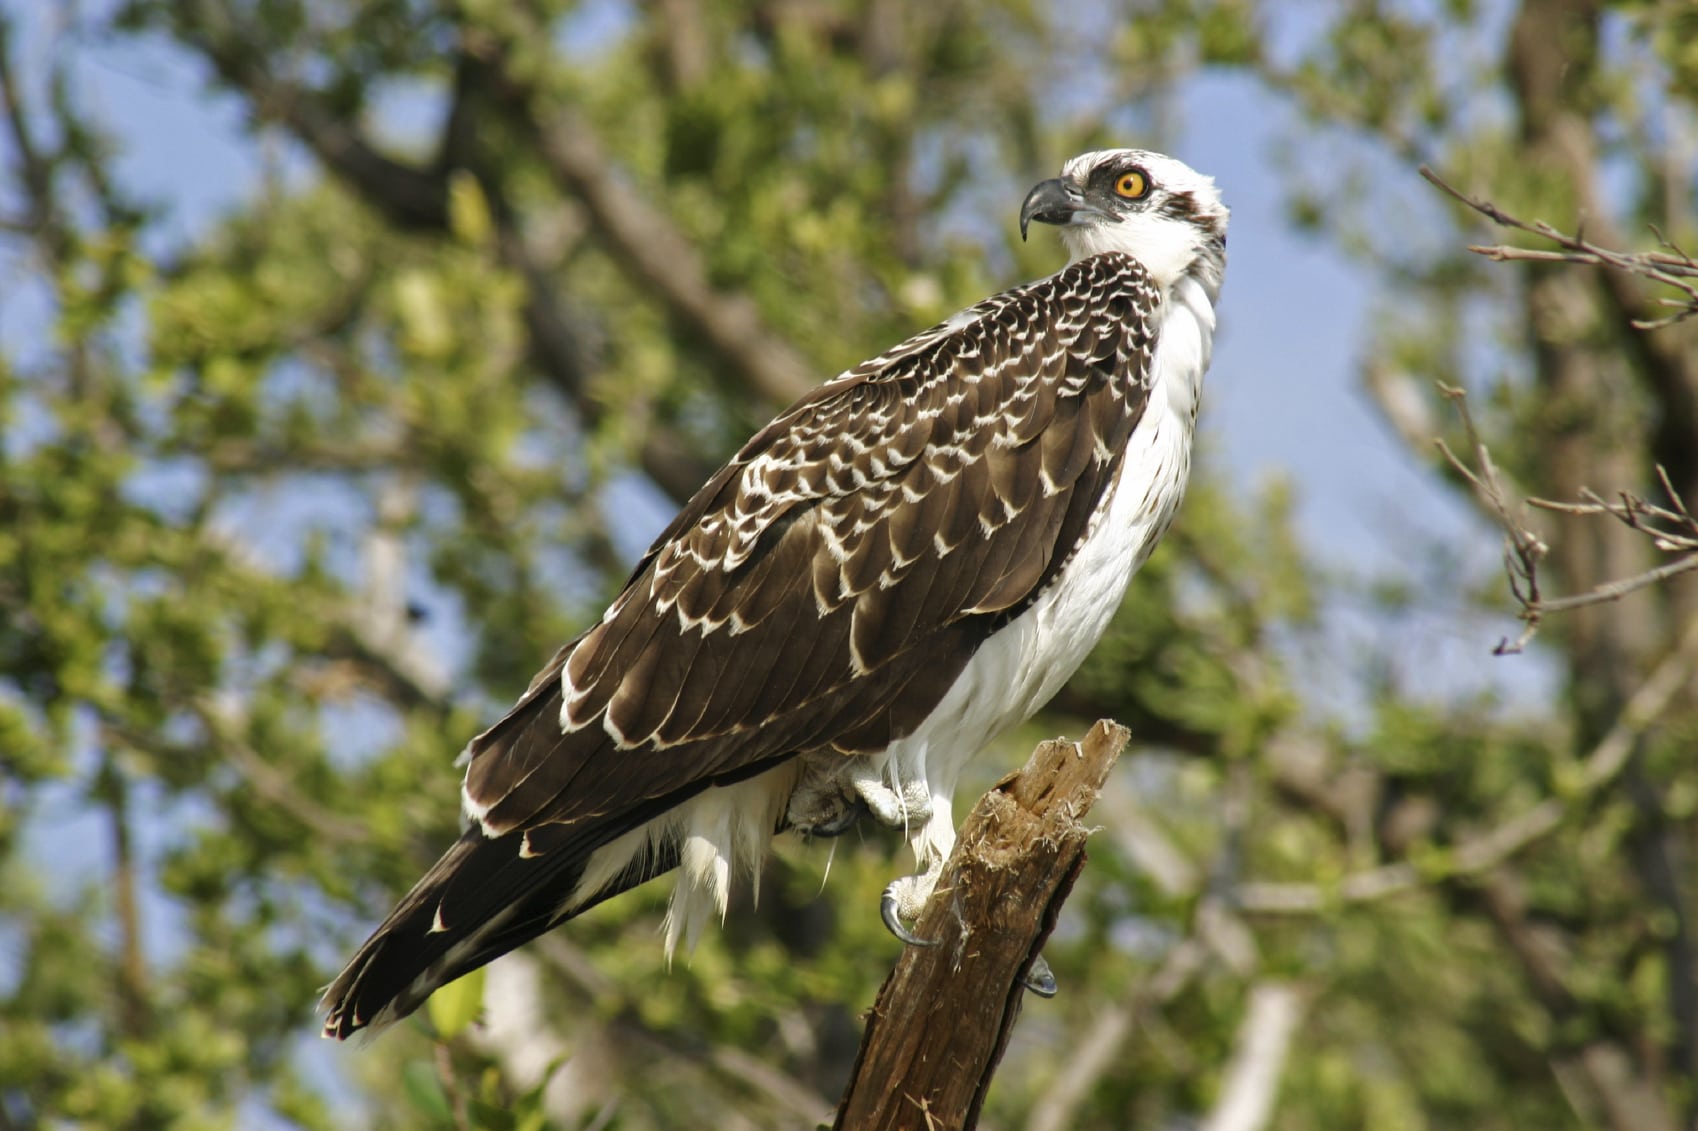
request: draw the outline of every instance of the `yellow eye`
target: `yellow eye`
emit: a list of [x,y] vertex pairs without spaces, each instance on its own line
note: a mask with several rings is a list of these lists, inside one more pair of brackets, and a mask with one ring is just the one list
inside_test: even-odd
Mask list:
[[1115,191],[1119,196],[1130,199],[1142,198],[1147,192],[1149,187],[1146,175],[1139,171],[1129,171],[1121,175],[1116,182]]

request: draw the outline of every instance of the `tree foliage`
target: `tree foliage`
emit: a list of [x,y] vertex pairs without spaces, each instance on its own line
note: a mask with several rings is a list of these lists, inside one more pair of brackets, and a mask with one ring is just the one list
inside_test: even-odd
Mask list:
[[[740,892],[725,932],[667,971],[655,936],[665,891],[633,892],[489,969],[483,1022],[464,1025],[470,991],[362,1050],[314,1046],[311,1002],[338,962],[455,831],[456,753],[605,598],[666,515],[756,425],[806,387],[1055,258],[998,223],[1034,178],[1089,145],[1161,138],[1170,104],[1197,75],[1235,75],[1298,114],[1282,153],[1282,192],[1293,224],[1355,257],[1377,293],[1361,374],[1397,442],[1466,507],[1474,496],[1430,440],[1466,441],[1433,380],[1467,389],[1489,450],[1523,494],[1622,493],[1698,501],[1698,328],[1633,329],[1665,293],[1632,276],[1557,263],[1487,263],[1464,245],[1501,238],[1414,176],[1425,161],[1466,191],[1614,248],[1697,244],[1689,135],[1698,97],[1692,16],[1679,1],[1525,0],[1518,6],[1338,4],[1320,15],[1253,0],[1080,3],[738,2],[132,0],[48,29],[0,9],[0,232],[9,320],[0,361],[0,1126],[753,1127],[804,1125],[829,1113],[894,945],[872,913],[895,843],[781,844],[759,894]],[[1691,577],[1552,619],[1534,646],[1565,678],[1533,708],[1453,691],[1395,661],[1412,601],[1460,602],[1484,620],[1510,606],[1500,578],[1442,568],[1349,582],[1301,543],[1287,486],[1248,491],[1207,451],[1180,525],[1137,580],[1108,637],[1051,710],[984,760],[982,786],[1044,735],[1114,716],[1134,734],[1083,879],[1048,953],[1065,992],[1023,1018],[984,1117],[997,1127],[1167,1127],[1246,1101],[1278,1127],[1689,1128],[1698,1116],[1698,941],[1694,941],[1698,588]],[[120,174],[123,143],[81,94],[80,67],[111,44],[156,48],[240,109],[254,147],[279,155],[248,200],[183,235]],[[1656,546],[1623,523],[1558,516],[1542,528],[1552,583],[1576,593],[1654,565]],[[1346,591],[1378,593],[1374,652],[1334,631]],[[1249,1096],[1234,1064],[1271,1046],[1278,1092]],[[1301,1039],[1257,1043],[1271,999],[1302,1011]],[[1402,558],[1452,563],[1454,554],[1410,534]],[[1452,539],[1492,539],[1488,523],[1459,522]]]

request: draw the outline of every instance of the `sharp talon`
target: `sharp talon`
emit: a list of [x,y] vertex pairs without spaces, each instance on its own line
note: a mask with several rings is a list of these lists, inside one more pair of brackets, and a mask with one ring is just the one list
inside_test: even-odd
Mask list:
[[928,947],[937,945],[936,940],[925,939],[915,935],[901,922],[895,897],[887,890],[881,898],[880,909],[881,917],[889,932],[904,943],[911,946]]
[[1040,953],[1033,960],[1022,979],[1024,986],[1031,992],[1046,999],[1054,997],[1058,991],[1058,986],[1052,970],[1044,956]]

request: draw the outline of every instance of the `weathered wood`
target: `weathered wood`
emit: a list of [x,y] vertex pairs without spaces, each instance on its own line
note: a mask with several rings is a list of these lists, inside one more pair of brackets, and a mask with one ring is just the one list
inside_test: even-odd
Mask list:
[[907,947],[875,1003],[835,1122],[836,1131],[953,1131],[974,1126],[1025,994],[1022,978],[1047,938],[1085,860],[1086,825],[1082,822],[1129,736],[1124,727],[1103,720],[1079,744],[1057,739],[1040,744],[1024,768],[1002,780],[978,802],[961,829],[957,845],[914,932],[939,943],[934,947]]

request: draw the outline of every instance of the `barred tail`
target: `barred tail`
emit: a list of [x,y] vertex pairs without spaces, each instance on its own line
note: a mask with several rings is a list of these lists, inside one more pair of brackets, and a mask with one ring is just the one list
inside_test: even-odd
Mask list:
[[436,863],[369,938],[325,992],[319,1007],[326,1012],[324,1036],[342,1040],[365,1028],[380,1028],[403,1018],[418,1008],[436,989],[489,962],[610,897],[672,869],[678,863],[675,847],[638,851],[610,882],[594,893],[576,892],[590,859],[589,846],[575,845],[575,851],[545,844],[550,827],[490,838],[474,825]]

